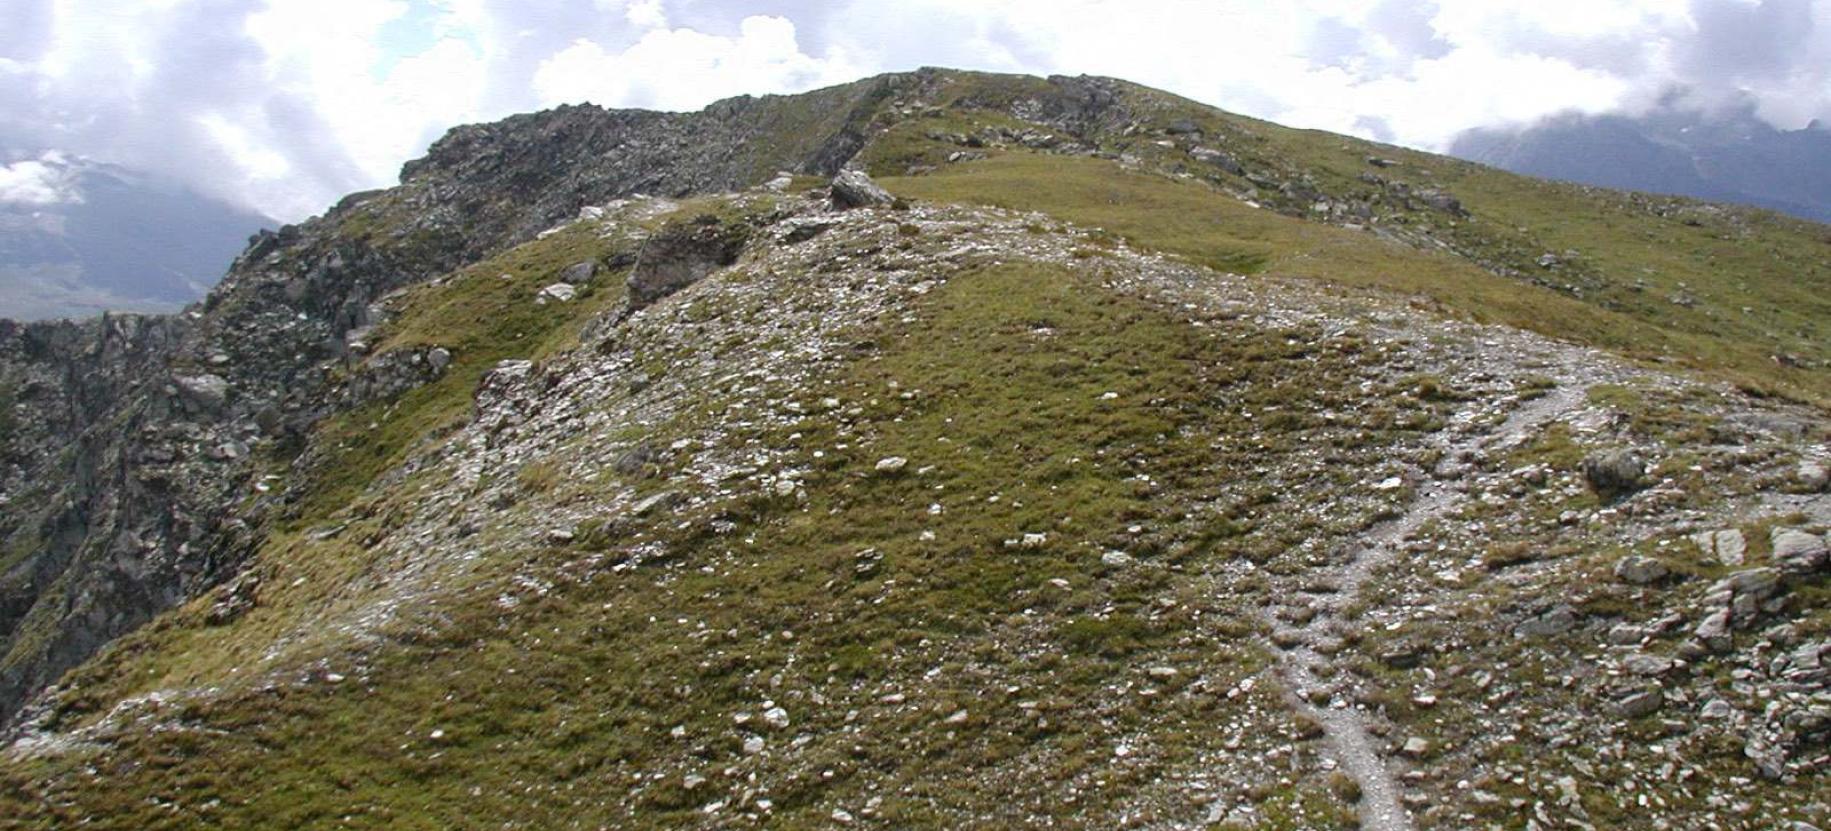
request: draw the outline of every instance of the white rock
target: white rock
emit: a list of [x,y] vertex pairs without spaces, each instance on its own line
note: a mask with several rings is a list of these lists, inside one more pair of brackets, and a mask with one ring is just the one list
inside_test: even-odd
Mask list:
[[1104,565],[1115,567],[1120,567],[1128,565],[1132,563],[1133,559],[1130,555],[1120,551],[1111,550],[1102,554],[1101,560]]
[[744,740],[742,747],[744,753],[748,755],[756,755],[762,753],[766,746],[765,740],[759,736],[750,736]]
[[539,291],[536,296],[536,303],[543,303],[550,301],[565,303],[571,301],[577,297],[577,288],[569,284],[561,282],[547,286]]
[[782,729],[788,727],[790,723],[790,719],[789,715],[785,709],[780,707],[773,707],[764,712],[763,717],[764,722],[776,729]]
[[901,457],[888,457],[877,462],[875,468],[877,472],[884,473],[896,473],[902,471],[908,464],[908,459]]

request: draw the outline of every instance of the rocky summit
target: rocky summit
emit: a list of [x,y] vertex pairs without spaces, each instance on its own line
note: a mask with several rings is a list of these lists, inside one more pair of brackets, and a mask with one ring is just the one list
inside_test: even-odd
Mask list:
[[1441,157],[1242,118],[1122,81],[919,70],[797,96],[734,99],[688,115],[570,107],[452,131],[389,190],[350,196],[317,219],[257,237],[209,298],[179,314],[0,326],[0,823],[7,828],[664,828],[1813,829],[1831,826],[1831,431],[1831,229],[1757,210],[1537,181]]

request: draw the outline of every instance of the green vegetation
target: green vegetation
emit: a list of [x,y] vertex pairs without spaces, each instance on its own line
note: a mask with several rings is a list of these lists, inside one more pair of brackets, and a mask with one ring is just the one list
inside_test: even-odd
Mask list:
[[[759,778],[785,827],[819,826],[830,809],[885,794],[878,816],[896,824],[1001,825],[1025,816],[1089,817],[1068,793],[1124,795],[1189,760],[1212,742],[1199,728],[1215,697],[1167,692],[1148,707],[1107,692],[1115,678],[1142,678],[1144,666],[1169,665],[1224,686],[1261,668],[1256,650],[1232,640],[1251,630],[1250,612],[1187,593],[1175,574],[1249,552],[1256,535],[1236,527],[1211,535],[1135,533],[1205,522],[1136,477],[1142,469],[1175,492],[1227,492],[1252,459],[1308,447],[1317,423],[1302,418],[1254,435],[1239,413],[1307,401],[1327,406],[1353,359],[1342,352],[1315,353],[1292,333],[1231,324],[1206,332],[1145,301],[1110,293],[1091,275],[1017,264],[958,278],[922,301],[915,320],[869,338],[881,347],[806,394],[839,398],[845,411],[727,439],[799,450],[808,502],[749,497],[699,518],[629,520],[569,552],[495,539],[502,563],[554,586],[505,610],[497,598],[517,592],[504,571],[414,610],[377,653],[299,652],[326,660],[312,684],[258,685],[259,648],[294,631],[306,613],[346,614],[366,567],[360,541],[388,529],[417,497],[412,483],[373,497],[336,536],[294,535],[276,543],[255,567],[267,577],[262,604],[228,631],[203,623],[204,600],[120,642],[85,670],[61,718],[81,724],[136,690],[220,684],[217,695],[166,712],[181,729],[129,735],[104,753],[108,787],[76,770],[58,776],[44,795],[15,769],[4,791],[55,806],[16,814],[58,825],[85,816],[140,828],[257,824],[434,827],[512,819],[546,824],[689,825],[708,820],[701,808],[726,793],[725,766]],[[1266,802],[1279,827],[1347,823],[1352,811],[1322,783]],[[576,571],[579,553],[609,555],[644,537],[681,553],[673,565]],[[737,712],[761,713],[766,699],[782,703],[795,721],[787,733],[734,726]],[[1148,733],[1157,747],[1148,765],[1116,763],[1113,742]],[[521,471],[535,511],[553,472],[539,463]],[[737,744],[752,731],[768,736],[769,753],[745,756]],[[896,454],[911,460],[900,474],[874,473],[875,460]],[[1141,558],[1124,569],[1101,564],[1111,546]],[[157,794],[169,807],[150,816],[141,809]],[[707,775],[715,784],[686,789],[687,775]],[[1162,543],[1179,535],[1203,541],[1196,547]],[[736,524],[712,533],[711,518]]]
[[400,302],[404,314],[389,324],[373,350],[378,354],[398,349],[442,347],[452,352],[452,362],[440,379],[395,398],[377,401],[329,418],[317,428],[316,445],[327,452],[307,472],[313,481],[300,500],[292,528],[323,522],[359,495],[378,475],[399,465],[418,442],[436,437],[468,419],[474,391],[483,375],[504,359],[541,359],[575,345],[579,327],[623,301],[623,274],[603,272],[570,303],[536,304],[535,293],[558,280],[561,270],[580,261],[599,261],[628,244],[601,239],[595,229],[577,226],[545,240],[524,245],[442,279],[412,288]]
[[[1477,321],[1506,324],[1604,348],[1627,356],[1713,372],[1757,390],[1785,391],[1822,401],[1831,395],[1831,375],[1776,363],[1771,355],[1780,348],[1831,360],[1823,321],[1831,319],[1825,295],[1797,276],[1817,274],[1813,269],[1746,282],[1766,306],[1800,310],[1803,315],[1785,330],[1805,333],[1804,337],[1772,337],[1749,328],[1700,323],[1693,311],[1670,303],[1604,304],[1490,272],[1453,253],[1425,251],[1373,235],[1254,208],[1215,188],[1152,173],[1125,171],[1104,160],[1013,151],[987,160],[952,166],[930,175],[884,180],[886,187],[904,197],[936,201],[980,203],[1021,210],[1034,210],[1116,233],[1135,246],[1178,254],[1210,267],[1274,277],[1300,278],[1421,297]],[[1802,235],[1788,250],[1815,251],[1818,243]],[[1572,207],[1588,204],[1567,196],[1553,203]],[[1702,263],[1717,263],[1711,254],[1699,254]],[[1699,274],[1694,285],[1704,285],[1710,276]],[[1796,230],[1775,220],[1787,234]]]

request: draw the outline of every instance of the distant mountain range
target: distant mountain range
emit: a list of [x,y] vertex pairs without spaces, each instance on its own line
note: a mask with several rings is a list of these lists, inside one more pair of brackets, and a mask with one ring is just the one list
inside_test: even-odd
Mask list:
[[1831,129],[1815,121],[1801,130],[1778,130],[1747,110],[1725,113],[1703,113],[1667,108],[1643,115],[1563,115],[1518,128],[1480,128],[1458,136],[1449,154],[1521,174],[1628,190],[1641,190],[1720,201],[1735,201],[1819,221],[1831,221]]
[[0,317],[24,320],[89,316],[105,311],[172,311],[200,297],[219,279],[253,232],[276,223],[263,216],[130,169],[53,153],[0,162]]
[[1714,115],[1664,108],[1642,117],[1561,115],[1527,127],[1478,129],[1461,134],[1450,149],[1450,154],[1518,173],[1614,188],[1683,195],[1763,207],[1822,222],[1831,222],[1831,129],[1816,121],[1800,130],[1778,130],[1746,110]]

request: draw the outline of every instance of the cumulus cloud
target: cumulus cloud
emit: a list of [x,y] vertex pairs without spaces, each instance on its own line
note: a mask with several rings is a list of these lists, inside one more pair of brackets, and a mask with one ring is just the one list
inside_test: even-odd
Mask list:
[[381,186],[447,127],[565,102],[687,110],[739,93],[793,92],[878,72],[936,65],[1003,71],[1116,75],[1260,117],[1437,149],[1467,127],[1532,120],[1558,112],[1638,111],[1658,106],[1751,108],[1781,128],[1831,116],[1831,0],[1263,0],[1007,0],[299,0],[9,0],[7,27],[0,28],[0,148],[64,149],[165,174],[290,220],[312,213],[349,190]]
[[[581,39],[541,64],[534,76],[533,88],[542,105],[586,101],[668,110],[683,110],[702,105],[714,98],[747,93],[791,92],[854,79],[860,71],[841,54],[820,60],[801,52],[793,22],[781,17],[753,16],[743,19],[735,36],[710,35],[689,29],[653,29],[623,51],[611,51],[593,40]],[[658,19],[645,14],[639,17],[632,6],[630,19]]]
[[64,164],[62,159],[55,154],[46,154],[43,158],[23,160],[0,166],[0,205],[43,206],[82,202],[82,197],[75,171]]

